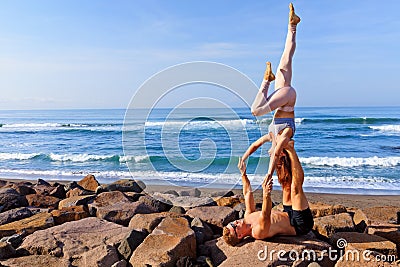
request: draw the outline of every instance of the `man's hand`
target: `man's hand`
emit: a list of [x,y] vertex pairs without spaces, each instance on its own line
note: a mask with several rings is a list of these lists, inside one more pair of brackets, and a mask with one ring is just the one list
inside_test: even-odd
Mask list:
[[270,194],[272,192],[273,182],[272,175],[267,175],[267,176],[264,180],[262,185],[263,189],[263,193],[266,195]]
[[246,163],[241,159],[243,158],[239,157],[238,167],[242,175],[246,175]]

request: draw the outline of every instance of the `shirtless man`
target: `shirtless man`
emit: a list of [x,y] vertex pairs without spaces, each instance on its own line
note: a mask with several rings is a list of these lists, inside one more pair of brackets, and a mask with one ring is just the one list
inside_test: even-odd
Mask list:
[[255,211],[255,203],[251,186],[246,174],[246,166],[244,161],[239,161],[238,167],[242,173],[243,191],[245,199],[246,213],[245,211],[244,219],[233,221],[223,228],[223,238],[228,244],[233,246],[240,242],[245,236],[250,236],[256,239],[263,239],[278,235],[301,235],[306,234],[312,229],[314,222],[308,202],[302,188],[304,177],[304,173],[300,163],[292,141],[290,141],[285,149],[279,160],[277,167],[278,179],[282,182],[284,211],[272,210],[272,202],[271,198],[272,184],[272,177],[263,185],[263,201],[261,211]]

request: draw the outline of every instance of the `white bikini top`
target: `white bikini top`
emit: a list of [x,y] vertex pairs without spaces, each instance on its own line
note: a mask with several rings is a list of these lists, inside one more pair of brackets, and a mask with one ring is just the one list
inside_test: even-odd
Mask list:
[[287,112],[292,112],[294,111],[294,107],[292,106],[283,106],[276,109],[282,111]]

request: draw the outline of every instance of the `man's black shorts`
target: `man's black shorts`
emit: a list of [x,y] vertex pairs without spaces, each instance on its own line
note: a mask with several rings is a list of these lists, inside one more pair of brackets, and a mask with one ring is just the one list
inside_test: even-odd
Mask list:
[[288,206],[284,205],[284,211],[288,213],[289,217],[290,223],[295,229],[297,235],[302,235],[306,234],[313,228],[314,222],[312,214],[310,208],[301,211],[295,210],[292,209],[292,206]]

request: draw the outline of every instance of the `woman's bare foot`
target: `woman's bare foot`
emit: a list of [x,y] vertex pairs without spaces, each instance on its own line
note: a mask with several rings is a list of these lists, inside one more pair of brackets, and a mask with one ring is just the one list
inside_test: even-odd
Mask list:
[[271,81],[275,80],[275,76],[272,72],[271,64],[272,63],[268,62],[266,63],[267,67],[264,74],[264,80],[267,80],[271,82]]
[[293,25],[297,25],[301,20],[300,17],[298,17],[295,13],[294,8],[292,3],[290,3],[289,6],[290,11],[289,14],[289,24]]

